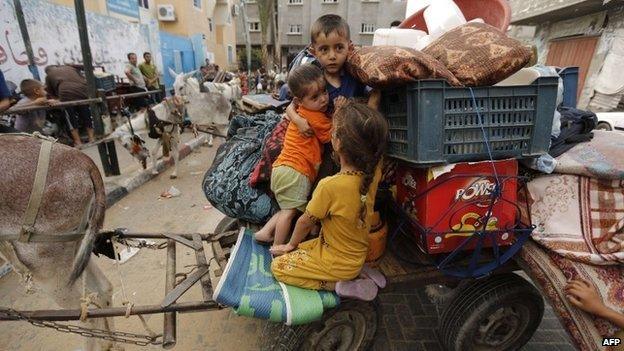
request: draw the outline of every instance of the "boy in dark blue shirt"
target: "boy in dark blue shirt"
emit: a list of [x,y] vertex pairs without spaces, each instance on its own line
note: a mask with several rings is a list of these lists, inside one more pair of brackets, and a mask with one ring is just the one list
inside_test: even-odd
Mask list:
[[[318,64],[322,67],[327,84],[327,90],[329,94],[330,102],[327,113],[329,115],[347,99],[354,97],[369,97],[369,106],[377,109],[379,101],[379,92],[373,91],[369,95],[366,86],[356,80],[343,68],[349,53],[353,48],[351,40],[349,27],[345,20],[337,15],[324,15],[317,19],[311,28],[311,44],[307,51],[315,57]],[[305,120],[296,114],[295,107],[291,104],[286,111],[287,116],[291,119],[304,134],[311,134],[311,129]]]
[[[354,48],[350,38],[350,32],[348,23],[338,15],[331,14],[322,16],[316,20],[311,29],[311,44],[308,49],[310,54],[314,55],[318,64],[322,67],[327,84],[327,91],[329,95],[329,105],[326,112],[329,117],[349,98],[356,97],[368,97],[368,106],[378,110],[380,95],[380,91],[374,90],[368,94],[367,87],[351,76],[344,68],[348,54]],[[333,150],[330,142],[324,145],[323,159],[318,172],[317,181],[324,177],[335,174],[340,169],[332,159]],[[286,115],[297,127],[302,134],[312,136],[313,132],[306,120],[297,114],[295,106],[291,103],[286,110]]]

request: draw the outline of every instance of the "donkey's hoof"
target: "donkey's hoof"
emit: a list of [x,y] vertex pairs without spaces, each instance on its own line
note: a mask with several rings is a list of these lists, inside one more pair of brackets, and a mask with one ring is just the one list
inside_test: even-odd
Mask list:
[[177,177],[177,175],[172,174],[171,176],[170,174],[170,179],[176,179]]
[[157,175],[160,173],[156,170],[152,170],[151,173],[153,175]]

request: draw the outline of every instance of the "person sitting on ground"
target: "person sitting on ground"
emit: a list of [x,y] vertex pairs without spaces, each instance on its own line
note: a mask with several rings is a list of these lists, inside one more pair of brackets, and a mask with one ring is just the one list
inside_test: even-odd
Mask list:
[[[602,298],[597,290],[592,284],[585,280],[579,279],[572,280],[566,285],[565,289],[567,300],[576,307],[586,312],[609,321],[622,330],[613,337],[624,339],[624,313],[616,311],[605,305]],[[624,342],[614,349],[616,351],[620,351],[624,350]]]
[[[369,233],[374,202],[378,184],[381,177],[381,160],[387,143],[388,127],[386,120],[377,112],[364,104],[348,101],[334,113],[331,141],[337,157],[340,161],[340,172],[335,175],[322,179],[315,190],[303,214],[298,219],[292,236],[287,244],[273,246],[270,250],[273,255],[282,255],[272,260],[271,269],[277,281],[308,289],[335,291],[340,296],[370,301],[374,299],[379,288],[385,287],[385,277],[379,272],[364,265],[369,247]],[[321,230],[319,237],[308,241],[302,242],[314,226],[320,220]]]
[[285,243],[290,232],[291,222],[298,212],[304,212],[311,187],[317,176],[316,172],[321,161],[322,144],[330,141],[331,120],[324,114],[328,103],[328,97],[325,88],[326,84],[322,72],[318,67],[311,65],[302,65],[291,72],[288,82],[295,97],[295,101],[299,106],[298,113],[305,118],[315,131],[315,137],[309,138],[305,137],[299,132],[294,124],[290,124],[285,135],[283,148],[278,158],[273,164],[271,176],[271,189],[281,209],[255,235],[256,241],[269,243],[272,239],[275,246]]
[[[42,83],[33,79],[25,79],[20,84],[20,90],[24,97],[15,105],[21,108],[34,106],[53,105],[59,102],[56,100],[47,98],[47,94]],[[41,132],[46,119],[46,110],[33,110],[35,111],[25,112],[18,116],[15,122],[15,129],[21,132],[28,133]]]
[[[62,102],[88,99],[88,89],[86,79],[79,72],[85,68],[80,65],[50,65],[45,68],[46,75],[45,84],[45,90],[51,97],[56,98]],[[90,142],[95,141],[95,136],[90,108],[88,105],[80,105],[64,109],[66,124],[75,145],[81,145],[82,143],[79,132],[80,127],[85,127]]]

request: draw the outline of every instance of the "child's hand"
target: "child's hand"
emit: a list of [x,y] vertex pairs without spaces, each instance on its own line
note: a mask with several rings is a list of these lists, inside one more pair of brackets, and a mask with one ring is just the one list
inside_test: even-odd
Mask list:
[[346,104],[347,100],[348,99],[343,96],[339,96],[335,98],[334,101],[335,110],[339,110],[341,108]]
[[587,281],[581,279],[577,280],[572,280],[566,285],[565,290],[566,291],[568,300],[576,307],[586,312],[596,315],[600,315],[606,308],[601,297],[594,287]]
[[33,104],[40,105],[46,105],[48,103],[48,99],[45,97],[41,97],[36,99],[33,101]]
[[302,135],[306,137],[311,137],[314,135],[314,131],[310,126],[307,120],[298,115],[296,111],[296,107],[294,103],[290,103],[286,110],[286,114],[291,122],[294,123],[297,128]]
[[51,106],[56,105],[60,103],[60,101],[56,99],[47,99],[47,104]]
[[270,248],[270,252],[275,256],[279,256],[290,252],[296,249],[296,246],[293,245],[289,243],[281,245],[275,245]]
[[381,99],[381,91],[377,89],[373,89],[370,93],[369,98],[367,105],[371,108],[379,111],[379,107]]

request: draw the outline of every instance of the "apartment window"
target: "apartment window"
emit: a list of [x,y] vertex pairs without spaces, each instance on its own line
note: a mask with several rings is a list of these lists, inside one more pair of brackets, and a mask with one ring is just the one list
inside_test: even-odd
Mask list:
[[244,0],[244,2],[249,4],[258,2],[255,0]]
[[138,6],[143,8],[148,9],[149,7],[149,0],[138,0]]
[[202,7],[202,0],[193,0],[193,4],[195,8],[201,9]]
[[248,23],[249,27],[249,31],[252,32],[259,32],[260,30],[260,22],[250,22]]
[[234,50],[232,45],[228,45],[227,48],[227,57],[229,65],[234,63]]
[[337,4],[338,2],[338,0],[322,0],[322,3],[327,4]]
[[300,24],[290,24],[288,34],[294,34],[301,35],[302,33],[302,25]]
[[361,29],[360,33],[363,34],[374,34],[376,28],[375,24],[371,24],[363,23],[361,25]]
[[291,5],[301,5],[303,4],[303,0],[288,0],[288,4]]

